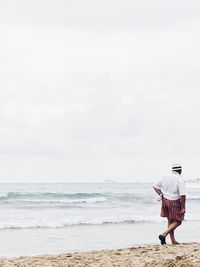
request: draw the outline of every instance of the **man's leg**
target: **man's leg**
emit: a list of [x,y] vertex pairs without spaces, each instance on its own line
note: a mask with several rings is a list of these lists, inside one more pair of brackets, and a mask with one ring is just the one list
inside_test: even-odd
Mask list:
[[[172,244],[178,244],[178,243],[175,239],[174,234],[174,230],[173,230],[170,232],[169,233]],[[174,221],[172,219],[168,219],[168,229],[170,226]]]
[[[173,221],[168,227],[168,229],[161,235],[164,237],[166,237],[169,233],[173,233],[176,228],[182,223],[178,221]],[[174,233],[172,236],[173,238]]]

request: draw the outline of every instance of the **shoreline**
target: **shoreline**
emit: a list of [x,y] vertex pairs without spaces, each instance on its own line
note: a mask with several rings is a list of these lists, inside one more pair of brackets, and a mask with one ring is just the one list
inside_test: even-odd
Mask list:
[[37,267],[56,267],[101,267],[135,267],[150,267],[154,266],[161,267],[200,267],[200,243],[184,243],[177,245],[149,245],[117,249],[107,250],[97,250],[85,252],[80,252],[68,253],[57,255],[26,256],[15,258],[0,258],[0,267],[22,266]]

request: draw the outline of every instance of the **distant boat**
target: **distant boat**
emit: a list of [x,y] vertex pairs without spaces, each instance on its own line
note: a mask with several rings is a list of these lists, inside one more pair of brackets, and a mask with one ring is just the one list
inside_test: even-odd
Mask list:
[[111,179],[106,179],[105,178],[104,183],[115,183],[115,181]]

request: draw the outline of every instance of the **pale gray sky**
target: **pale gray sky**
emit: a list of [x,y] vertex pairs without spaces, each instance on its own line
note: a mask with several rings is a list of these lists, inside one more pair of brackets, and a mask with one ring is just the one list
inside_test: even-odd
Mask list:
[[174,161],[183,163],[186,178],[195,178],[200,176],[200,126],[199,122],[200,108],[199,102],[200,92],[200,33],[200,1],[120,0],[61,0],[1,0],[0,5],[0,182],[97,182],[109,178],[121,182],[125,181],[129,182],[137,180],[150,181],[166,173]]

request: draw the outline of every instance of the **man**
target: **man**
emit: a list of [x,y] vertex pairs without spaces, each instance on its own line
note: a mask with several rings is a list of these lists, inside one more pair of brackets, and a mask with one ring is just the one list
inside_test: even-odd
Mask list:
[[182,168],[180,164],[174,164],[172,167],[172,173],[169,175],[164,177],[157,183],[153,187],[157,194],[162,198],[161,217],[167,217],[168,221],[168,229],[158,236],[162,245],[166,244],[166,238],[169,233],[172,244],[178,244],[175,238],[174,234],[174,230],[179,226],[180,226],[184,218],[185,210],[186,197],[186,193],[185,182],[181,176]]

